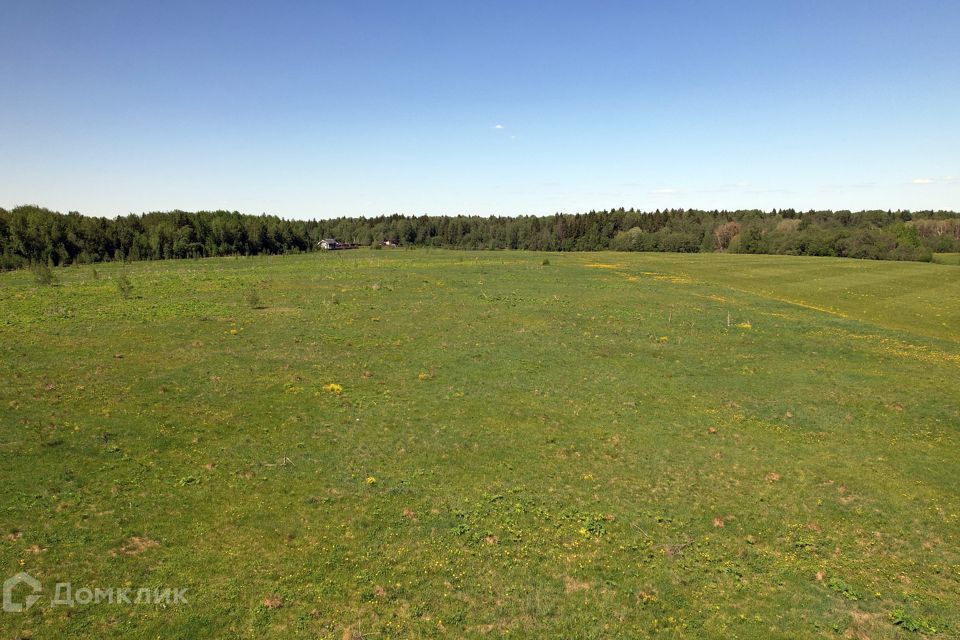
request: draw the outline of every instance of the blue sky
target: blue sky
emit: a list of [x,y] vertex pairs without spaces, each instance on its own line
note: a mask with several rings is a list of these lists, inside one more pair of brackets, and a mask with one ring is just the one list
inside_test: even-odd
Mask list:
[[105,216],[153,210],[223,208],[300,218],[383,214],[542,214],[606,208],[960,208],[960,1],[614,2],[64,2],[3,0],[0,24],[0,207],[32,202],[58,210]]

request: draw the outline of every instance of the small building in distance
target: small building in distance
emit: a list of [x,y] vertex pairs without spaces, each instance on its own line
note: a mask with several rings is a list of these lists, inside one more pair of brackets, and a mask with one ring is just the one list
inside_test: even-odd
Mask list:
[[386,248],[395,248],[399,246],[398,240],[392,239],[385,239],[379,243],[381,247]]
[[333,238],[321,239],[316,246],[323,250],[343,250],[356,249],[360,247],[358,243],[340,242]]

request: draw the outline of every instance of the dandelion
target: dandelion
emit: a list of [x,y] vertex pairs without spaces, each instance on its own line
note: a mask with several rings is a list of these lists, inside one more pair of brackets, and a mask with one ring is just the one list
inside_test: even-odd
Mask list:
[[323,389],[331,392],[339,396],[342,393],[343,389],[342,385],[335,383],[331,383],[324,385]]
[[229,330],[229,334],[232,335],[237,335],[238,331],[236,328],[233,328]]
[[372,476],[368,476],[365,481],[367,485],[375,485],[377,482],[376,478]]
[[752,329],[752,325],[749,321],[745,321],[735,325],[740,328],[747,330]]
[[424,381],[429,380],[430,376],[429,374],[425,372],[421,372],[422,373],[419,373],[418,378],[420,381]]
[[662,336],[658,338],[658,342],[662,343],[666,343],[669,341],[669,337],[667,336]]

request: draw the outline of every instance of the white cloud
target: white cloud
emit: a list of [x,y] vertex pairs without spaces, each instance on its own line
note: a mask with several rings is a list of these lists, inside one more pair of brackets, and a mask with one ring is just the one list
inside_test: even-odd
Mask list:
[[950,175],[952,176],[945,176],[943,179],[944,182],[951,183],[960,182],[960,177],[954,176]]
[[495,124],[492,128],[498,130],[506,129],[505,128],[505,126],[501,124],[497,123],[499,124]]
[[928,178],[917,178],[912,181],[913,184],[918,185],[924,185],[933,184],[935,180]]

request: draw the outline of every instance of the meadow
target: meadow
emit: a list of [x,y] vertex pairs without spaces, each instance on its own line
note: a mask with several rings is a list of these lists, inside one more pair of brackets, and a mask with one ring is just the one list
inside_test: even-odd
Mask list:
[[[960,267],[949,264],[878,262],[828,258],[711,254],[464,252],[417,249],[130,263],[57,268],[53,285],[39,286],[29,270],[0,274],[0,564],[4,578],[25,570],[44,584],[41,599],[24,613],[0,613],[0,636],[24,638],[356,638],[509,637],[618,638],[949,638],[960,634]],[[188,604],[51,604],[58,581],[89,588],[187,588]]]

